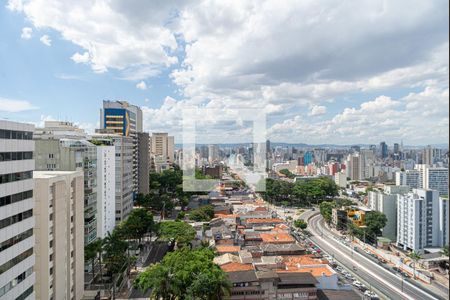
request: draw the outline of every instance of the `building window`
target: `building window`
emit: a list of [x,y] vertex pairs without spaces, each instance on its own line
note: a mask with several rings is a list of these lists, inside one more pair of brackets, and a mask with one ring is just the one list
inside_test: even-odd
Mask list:
[[5,174],[0,175],[0,184],[18,181],[29,179],[33,178],[32,177],[32,171],[26,171],[24,172],[19,172],[15,173]]
[[29,249],[15,257],[9,261],[0,266],[0,274],[2,274],[6,271],[13,267],[32,255],[33,253],[33,248],[31,248]]
[[0,207],[25,200],[33,197],[33,190],[23,192],[14,194],[2,197],[0,197]]
[[12,216],[4,219],[0,220],[0,229],[1,229],[16,223],[21,222],[21,221],[26,219],[32,217],[33,213],[32,209],[27,211],[26,211]]

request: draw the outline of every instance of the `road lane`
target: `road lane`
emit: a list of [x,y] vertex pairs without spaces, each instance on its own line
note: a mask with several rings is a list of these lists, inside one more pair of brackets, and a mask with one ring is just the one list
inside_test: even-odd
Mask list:
[[[310,239],[325,251],[334,256],[336,260],[347,266],[358,265],[357,272],[351,271],[366,282],[371,283],[372,287],[380,292],[389,299],[446,299],[444,298],[438,298],[411,284],[406,281],[402,281],[398,276],[366,258],[359,253],[352,250],[332,238],[333,234],[324,228],[319,222],[324,220],[318,215],[309,219],[309,228],[313,235]],[[403,284],[403,293],[402,291]]]

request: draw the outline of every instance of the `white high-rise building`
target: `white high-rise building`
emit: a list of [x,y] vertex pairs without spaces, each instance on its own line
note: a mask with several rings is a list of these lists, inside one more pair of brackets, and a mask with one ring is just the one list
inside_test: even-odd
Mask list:
[[384,187],[383,191],[377,190],[369,192],[368,199],[368,205],[370,209],[381,212],[386,215],[387,221],[386,226],[382,230],[383,236],[395,241],[397,232],[397,195],[402,194],[407,194],[411,189],[407,186],[390,186],[388,185]]
[[334,177],[336,185],[337,185],[341,188],[346,188],[347,186],[347,174],[346,176],[345,172],[339,172],[335,174]]
[[36,243],[35,247],[36,255],[35,271],[37,275],[36,282],[36,299],[71,299],[78,300],[82,299],[84,291],[84,184],[84,175],[82,170],[77,171],[34,171],[35,185],[35,212],[36,224],[35,229]]
[[431,166],[434,164],[434,150],[431,146],[427,146],[423,151],[423,164],[425,164]]
[[448,228],[440,226],[448,226],[448,212],[446,208],[448,207],[448,200],[439,197],[438,191],[421,189],[416,189],[405,195],[398,195],[397,210],[397,245],[407,250],[411,250],[421,252],[426,248],[431,247],[443,247],[448,240]]
[[208,160],[210,164],[219,162],[219,147],[216,145],[209,145],[208,148]]
[[103,131],[99,129],[98,133],[91,135],[91,143],[99,143],[103,142],[112,144],[115,148],[115,184],[114,182],[115,190],[115,218],[116,224],[127,218],[133,207],[133,193],[134,189],[133,180],[133,153],[134,151],[133,138],[115,134],[101,133]]
[[32,125],[0,120],[0,299],[35,299],[34,289],[35,275],[33,267],[35,263],[35,256],[34,252],[35,238],[33,231],[35,220],[33,213],[34,204],[33,193],[34,186],[33,175],[35,164],[33,156],[34,148],[33,134],[34,126]]
[[116,169],[115,146],[111,143],[107,143],[103,145],[97,145],[97,237],[102,239],[107,236],[108,232],[112,232],[115,226],[115,191]]
[[103,100],[103,109],[100,109],[100,128],[107,132],[133,138],[132,139],[133,147],[133,191],[134,195],[137,195],[138,191],[138,133],[143,131],[143,123],[142,110],[137,106],[131,104],[126,101],[113,101]]
[[397,186],[408,186],[411,188],[421,188],[422,185],[420,181],[421,179],[420,172],[417,170],[407,170],[405,171],[400,171],[396,172],[395,177]]
[[167,134],[169,133],[152,133],[149,144],[150,146],[150,153],[151,157],[155,158],[158,160],[163,160],[168,163],[174,163],[174,137]]
[[449,185],[448,176],[448,169],[439,167],[428,167],[424,169],[423,184],[423,188],[435,190],[439,191],[439,196],[448,196],[448,183]]
[[355,153],[348,156],[346,163],[346,168],[347,176],[352,180],[359,180],[363,179],[361,176],[361,157],[359,153]]

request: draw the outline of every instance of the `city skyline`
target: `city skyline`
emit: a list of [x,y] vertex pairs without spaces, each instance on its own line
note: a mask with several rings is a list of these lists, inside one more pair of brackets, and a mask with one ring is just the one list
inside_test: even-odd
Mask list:
[[[181,121],[183,109],[192,105],[223,110],[238,108],[264,108],[267,114],[267,137],[273,142],[350,145],[355,144],[378,144],[383,140],[389,145],[403,141],[405,145],[445,144],[449,138],[448,123],[448,2],[415,3],[415,11],[402,9],[411,2],[360,2],[323,6],[312,3],[277,3],[269,1],[249,3],[231,2],[165,3],[150,7],[135,1],[125,7],[119,2],[98,2],[94,9],[86,11],[84,2],[58,1],[58,5],[49,1],[30,1],[10,0],[0,8],[0,31],[3,37],[0,49],[1,72],[0,77],[0,118],[29,123],[42,127],[44,120],[66,120],[74,122],[91,133],[100,126],[98,111],[103,99],[125,100],[142,108],[144,131],[169,133],[181,142]],[[218,129],[225,142],[234,142],[234,129]],[[269,22],[260,23],[270,15]],[[242,123],[233,128],[242,129]],[[289,22],[294,17],[298,22]]]

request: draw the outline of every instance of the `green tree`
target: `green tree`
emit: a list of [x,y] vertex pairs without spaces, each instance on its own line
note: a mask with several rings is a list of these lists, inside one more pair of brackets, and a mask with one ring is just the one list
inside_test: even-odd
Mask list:
[[[85,246],[84,250],[85,254],[85,261],[91,263],[92,273],[92,277],[94,281],[95,279],[95,264],[98,259],[99,261],[99,255],[101,258],[102,246],[102,239],[98,239]],[[100,261],[101,263],[101,259],[100,257]]]
[[365,221],[366,229],[368,234],[372,236],[379,236],[382,234],[381,229],[385,227],[387,222],[387,218],[386,218],[385,214],[382,213],[377,211],[371,211],[366,214]]
[[214,252],[207,248],[202,248],[194,250],[184,248],[167,254],[160,263],[151,266],[137,277],[134,283],[135,287],[143,291],[152,290],[151,298],[154,299],[210,299],[214,300],[225,299],[230,293],[231,286],[225,274],[218,265],[213,264]]
[[307,224],[306,221],[305,221],[302,219],[297,219],[299,220],[294,221],[294,226],[303,230],[305,230],[307,228]]
[[287,169],[282,169],[278,172],[284,175],[288,178],[295,178],[295,174],[294,174],[290,171]]
[[128,239],[132,239],[137,240],[141,243],[141,238],[148,233],[150,233],[154,230],[154,226],[153,215],[145,209],[141,208],[137,208],[132,210],[130,214],[126,220],[122,222],[121,226],[118,228],[121,230],[121,234]]
[[199,222],[206,222],[211,220],[214,216],[214,207],[211,205],[205,205],[200,207],[189,212],[189,219],[192,220]]
[[330,224],[332,219],[332,210],[335,206],[336,205],[332,202],[325,201],[325,202],[320,203],[319,208],[320,208],[320,212],[323,217],[328,224]]
[[180,246],[185,245],[192,241],[195,237],[196,233],[192,226],[186,223],[177,221],[167,221],[159,223],[158,233],[161,240],[170,241],[174,241]]
[[127,262],[128,258],[126,254],[128,247],[128,242],[124,241],[122,235],[121,237],[120,231],[115,229],[112,233],[108,233],[107,237],[105,237],[103,249],[104,253],[104,259],[105,265],[109,273],[112,275],[120,273]]
[[448,256],[449,256],[449,245],[445,245],[447,246],[444,246],[441,252],[443,255]]

